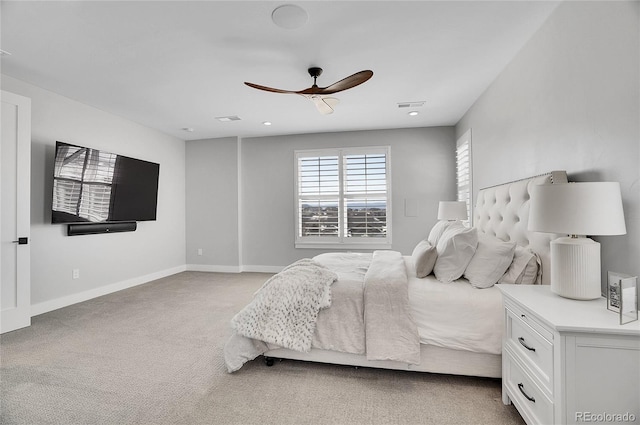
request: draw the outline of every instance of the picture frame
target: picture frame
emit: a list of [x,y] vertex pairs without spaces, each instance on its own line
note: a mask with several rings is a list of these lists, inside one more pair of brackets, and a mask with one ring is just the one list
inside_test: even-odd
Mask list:
[[608,272],[607,293],[607,308],[619,314],[619,320],[621,325],[638,320],[638,277],[615,272]]
[[608,271],[607,292],[606,291],[607,298],[607,309],[614,312],[619,313],[620,311],[620,304],[621,298],[620,287],[620,283],[624,275],[620,273]]

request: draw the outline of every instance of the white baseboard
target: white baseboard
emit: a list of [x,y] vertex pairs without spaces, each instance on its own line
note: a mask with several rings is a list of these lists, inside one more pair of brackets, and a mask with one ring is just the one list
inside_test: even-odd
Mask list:
[[186,270],[186,266],[178,266],[173,268],[164,270],[146,275],[111,284],[78,293],[39,303],[31,306],[31,317],[35,316],[95,298],[146,283],[158,279],[182,272]]
[[243,272],[250,272],[271,273],[277,273],[281,271],[286,266],[275,266],[255,265],[244,265],[241,267]]
[[257,272],[264,273],[279,273],[285,266],[275,266],[253,265],[232,266],[214,265],[188,264],[185,269],[188,271],[214,272],[225,273]]
[[240,273],[242,269],[238,266],[232,266],[214,265],[192,264],[186,264],[186,271],[210,272],[227,273]]

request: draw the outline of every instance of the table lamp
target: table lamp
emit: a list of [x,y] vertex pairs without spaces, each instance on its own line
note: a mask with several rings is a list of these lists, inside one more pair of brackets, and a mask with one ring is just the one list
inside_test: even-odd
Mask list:
[[534,231],[565,234],[570,236],[556,239],[550,242],[551,268],[550,279],[551,291],[563,297],[579,300],[589,300],[601,297],[601,270],[600,243],[585,236],[614,235],[626,234],[620,187],[619,182],[585,182],[538,185],[532,187],[528,229]]

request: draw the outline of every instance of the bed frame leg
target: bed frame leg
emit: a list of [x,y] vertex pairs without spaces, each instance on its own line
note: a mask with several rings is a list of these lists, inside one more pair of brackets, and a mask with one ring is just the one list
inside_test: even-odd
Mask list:
[[274,363],[275,359],[270,357],[264,357],[264,359],[266,366],[270,367],[274,365]]

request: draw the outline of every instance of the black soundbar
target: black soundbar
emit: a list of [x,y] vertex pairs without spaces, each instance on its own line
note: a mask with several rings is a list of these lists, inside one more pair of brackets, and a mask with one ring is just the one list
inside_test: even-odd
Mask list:
[[93,234],[124,232],[135,231],[137,228],[137,222],[133,221],[133,222],[103,223],[73,224],[69,224],[67,235],[69,236]]

